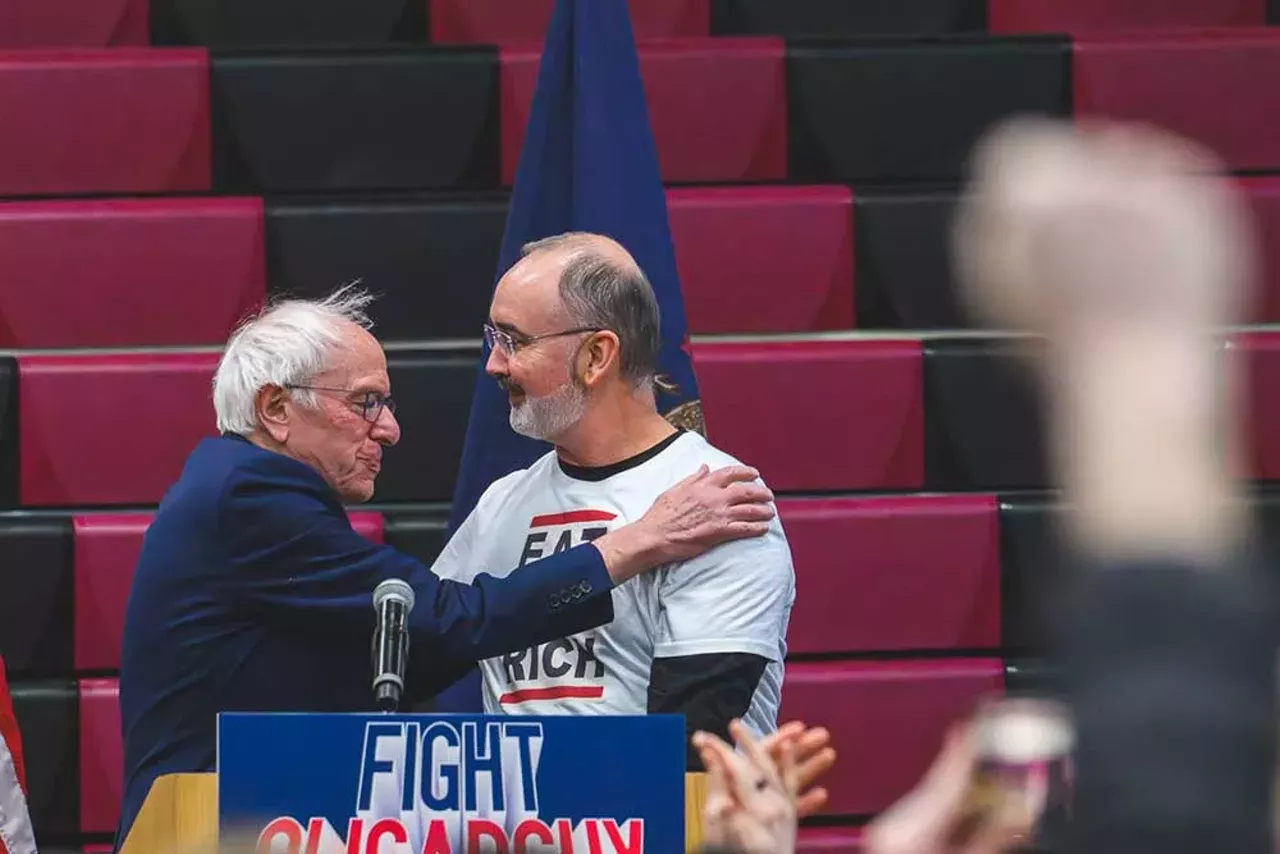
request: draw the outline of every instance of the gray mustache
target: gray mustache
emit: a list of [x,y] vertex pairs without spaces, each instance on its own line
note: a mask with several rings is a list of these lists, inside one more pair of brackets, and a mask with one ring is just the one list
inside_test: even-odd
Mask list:
[[523,394],[524,392],[522,388],[511,381],[509,376],[502,375],[495,378],[499,386],[508,394],[512,393]]

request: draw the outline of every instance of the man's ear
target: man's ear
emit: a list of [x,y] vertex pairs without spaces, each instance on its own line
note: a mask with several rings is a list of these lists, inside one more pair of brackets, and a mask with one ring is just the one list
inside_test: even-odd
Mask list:
[[255,407],[260,425],[277,443],[284,444],[288,440],[293,404],[292,399],[288,391],[277,386],[266,386],[258,391],[255,400]]
[[581,349],[579,356],[580,374],[583,384],[590,387],[595,385],[617,368],[620,357],[620,342],[616,334],[611,331],[605,330],[592,335]]

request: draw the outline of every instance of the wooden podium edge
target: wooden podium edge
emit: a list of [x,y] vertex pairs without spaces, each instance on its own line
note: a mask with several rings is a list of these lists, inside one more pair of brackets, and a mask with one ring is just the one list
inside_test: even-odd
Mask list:
[[162,775],[154,781],[120,850],[120,854],[185,854],[198,851],[215,852],[217,845],[217,778],[215,773],[183,773]]
[[[217,773],[184,773],[163,775],[155,780],[120,850],[120,854],[188,854],[217,851],[218,841]],[[685,844],[687,853],[697,850],[702,840],[701,818],[706,796],[707,782],[705,773],[686,773],[685,778]]]
[[702,844],[702,816],[707,794],[707,773],[691,772],[685,774],[685,842],[686,852],[696,852]]

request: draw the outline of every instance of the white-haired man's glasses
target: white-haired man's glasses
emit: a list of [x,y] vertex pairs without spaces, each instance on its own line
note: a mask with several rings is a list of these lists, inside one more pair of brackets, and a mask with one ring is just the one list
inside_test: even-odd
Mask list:
[[382,395],[376,392],[354,392],[348,389],[302,385],[289,385],[285,388],[296,390],[304,390],[344,395],[354,408],[361,412],[363,419],[371,423],[377,423],[384,409],[394,414],[396,407],[394,399],[389,395]]

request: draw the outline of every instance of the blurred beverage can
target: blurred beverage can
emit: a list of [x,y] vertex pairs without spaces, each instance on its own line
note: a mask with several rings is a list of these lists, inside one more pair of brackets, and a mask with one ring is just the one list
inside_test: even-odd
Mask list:
[[998,816],[1002,824],[1024,825],[1029,835],[1049,810],[1069,810],[1071,782],[1071,755],[1075,741],[1074,727],[1069,712],[1063,704],[1048,699],[1029,697],[1007,697],[985,701],[980,705],[972,725],[977,756],[967,798],[969,820],[965,821],[961,836],[971,836]]

